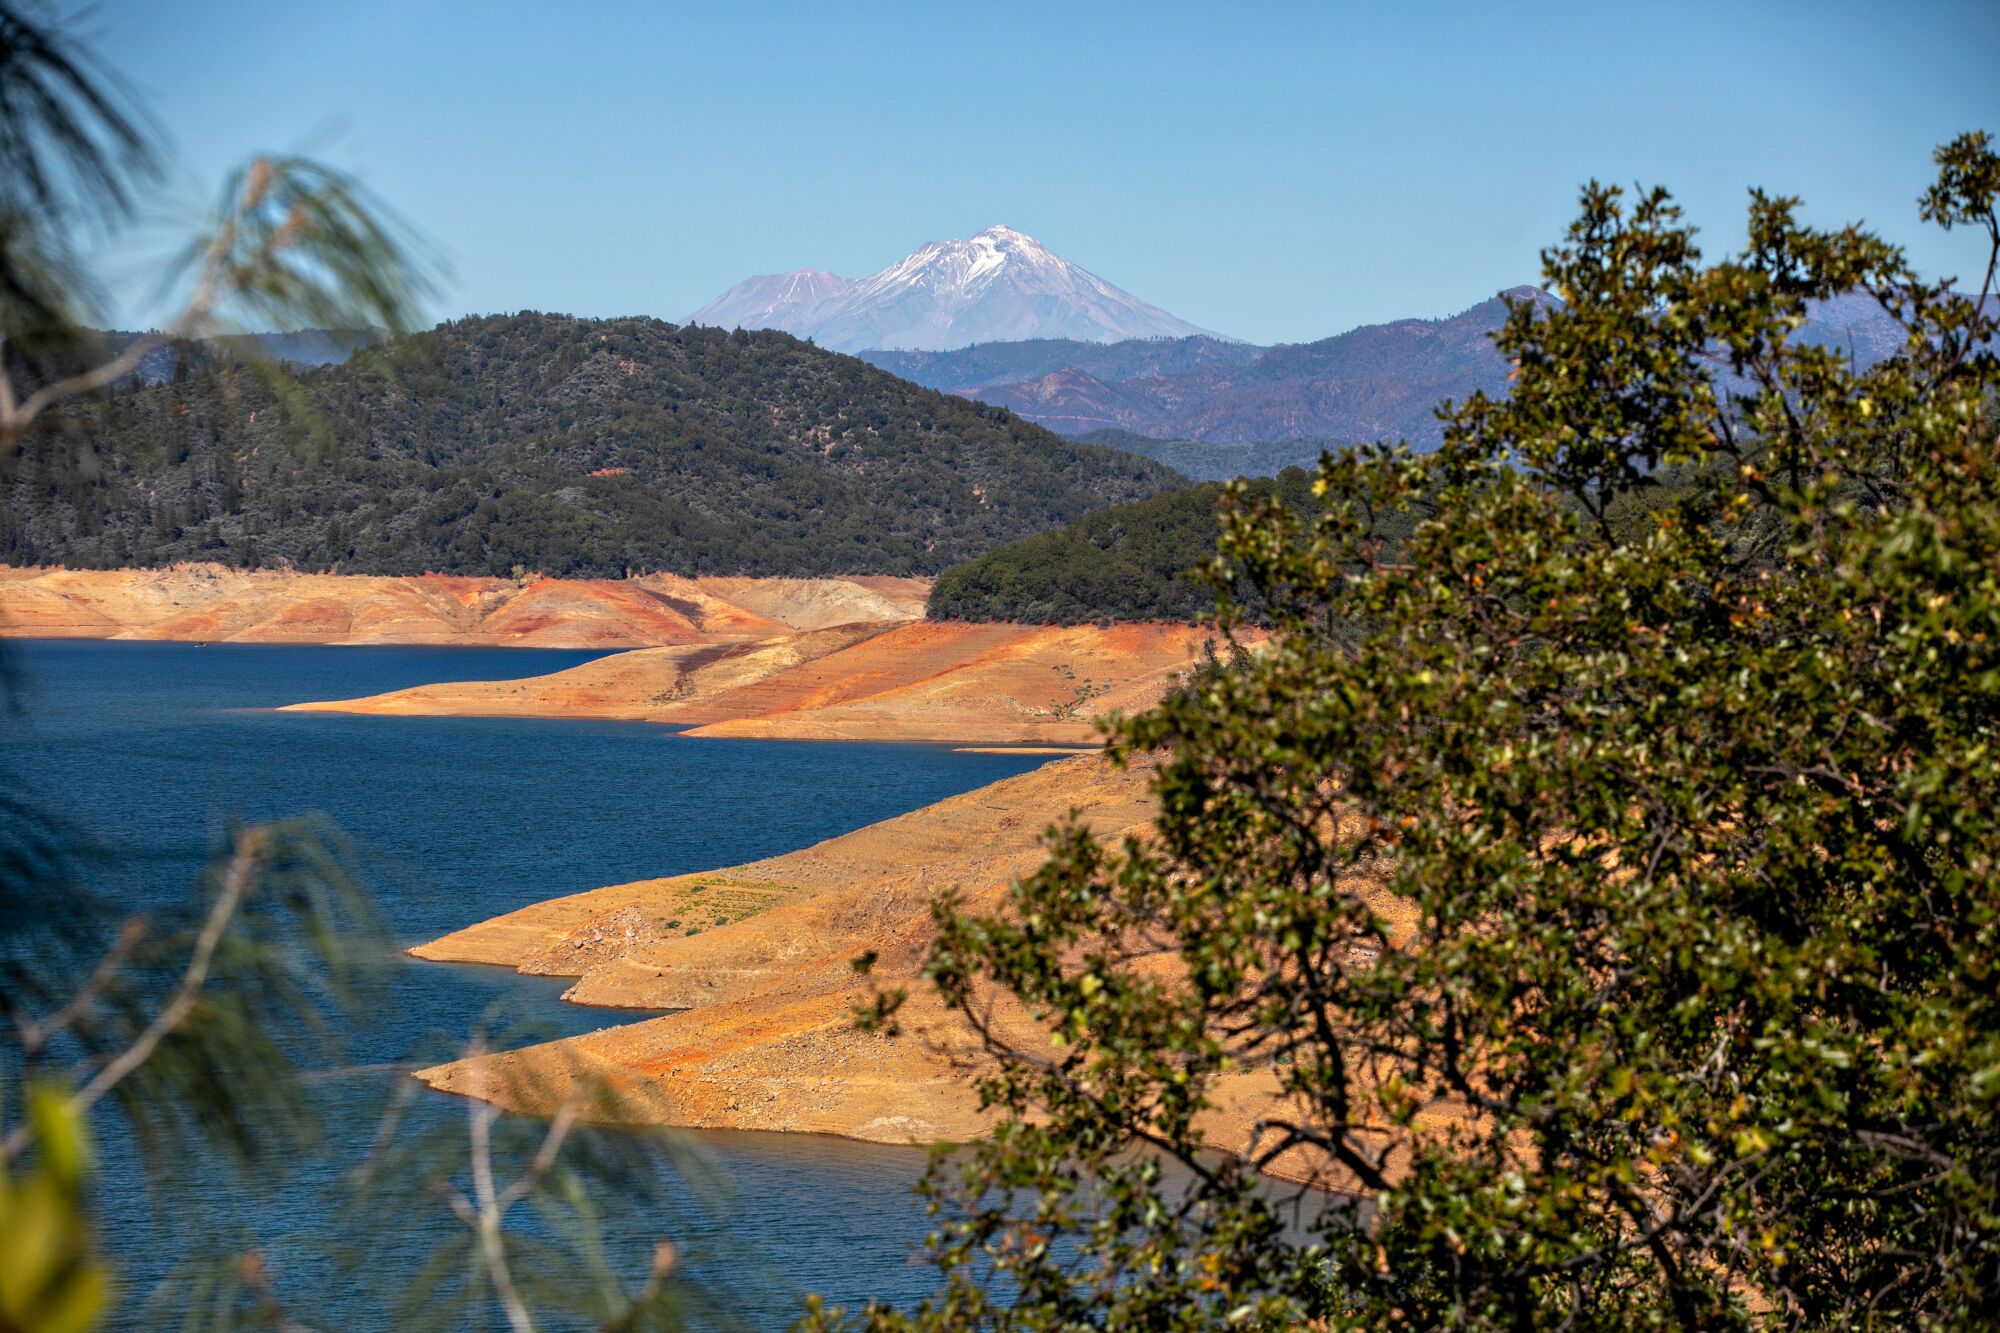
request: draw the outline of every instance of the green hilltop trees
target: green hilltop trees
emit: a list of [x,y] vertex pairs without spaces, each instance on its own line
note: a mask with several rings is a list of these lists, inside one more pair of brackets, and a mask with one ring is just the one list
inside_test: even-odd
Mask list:
[[[1993,290],[2000,160],[1984,133],[1945,146],[1921,216],[1983,237],[1978,299],[1918,279],[1896,247],[1865,231],[1805,228],[1793,200],[1753,195],[1746,251],[1708,265],[1668,196],[1595,187],[1544,268],[1564,307],[1515,308],[1498,342],[1517,367],[1509,398],[1460,404],[1436,455],[1369,448],[1325,467],[1312,525],[1265,499],[1229,517],[1214,578],[1254,589],[1277,629],[1274,643],[1116,729],[1120,752],[1161,751],[1156,838],[1114,849],[1069,830],[997,919],[942,906],[930,977],[973,1020],[1017,1004],[1060,1039],[1028,1051],[994,1040],[1000,1132],[933,1171],[942,1294],[917,1309],[850,1316],[871,1329],[1520,1328],[1991,1328],[2000,1325],[2000,481]],[[1868,292],[1909,330],[1901,355],[1866,370],[1793,338],[1810,299]],[[1212,1154],[1195,1120],[1221,1077],[1259,1073],[1281,1089],[1245,1159]],[[1367,1201],[1288,1231],[1256,1168],[1291,1150]],[[1415,511],[1406,541],[1384,547],[1375,515]]]
[[516,564],[551,575],[604,578],[651,571],[771,575],[925,574],[1108,504],[1148,496],[1180,481],[1166,466],[1106,448],[1071,443],[1008,412],[934,392],[779,332],[680,327],[645,318],[597,320],[527,312],[459,320],[358,354],[346,364],[297,373],[220,361],[173,381],[109,394],[71,412],[69,435],[31,440],[19,467],[18,503],[0,515],[0,560],[103,568],[191,560],[376,574],[501,574]]

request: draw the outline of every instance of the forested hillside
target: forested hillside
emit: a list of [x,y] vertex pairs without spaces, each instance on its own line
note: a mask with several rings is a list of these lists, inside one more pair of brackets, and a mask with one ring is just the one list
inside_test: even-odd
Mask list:
[[30,440],[0,524],[0,557],[15,564],[150,565],[190,559],[391,574],[424,572],[505,573],[518,566],[558,575],[613,575],[649,569],[746,574],[934,573],[998,545],[1179,483],[1174,472],[1142,458],[1064,440],[1005,411],[937,393],[776,332],[734,333],[635,319],[601,321],[528,313],[457,321],[314,371],[216,367],[79,406],[60,427]]
[[[1221,529],[1216,505],[1224,490],[1220,484],[1204,483],[1092,514],[1064,528],[1023,539],[947,570],[935,583],[926,609],[929,619],[1067,624],[1095,621],[1195,620],[1214,610],[1214,592],[1189,574],[1215,554]],[[1274,489],[1290,507],[1302,511],[1314,505],[1307,472],[1291,467],[1275,478],[1250,482],[1251,494],[1268,495]]]

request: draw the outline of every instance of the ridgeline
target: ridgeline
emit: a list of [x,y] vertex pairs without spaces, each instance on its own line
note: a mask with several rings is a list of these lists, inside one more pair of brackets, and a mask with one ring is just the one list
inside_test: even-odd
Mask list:
[[656,570],[757,575],[933,574],[994,547],[1182,482],[1169,468],[1126,453],[1069,442],[1008,412],[928,390],[778,332],[727,332],[635,318],[600,321],[529,313],[462,320],[358,353],[346,364],[310,370],[232,365],[180,370],[168,383],[130,388],[78,407],[62,424],[28,442],[0,517],[0,560],[85,567],[154,566],[185,560],[377,574],[505,574],[518,567],[561,576],[612,576]]

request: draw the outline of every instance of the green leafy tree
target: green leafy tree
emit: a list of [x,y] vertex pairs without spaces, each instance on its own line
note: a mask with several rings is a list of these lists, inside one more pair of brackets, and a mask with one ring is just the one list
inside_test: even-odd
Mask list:
[[[933,1170],[942,1294],[914,1310],[851,1317],[869,1328],[1990,1328],[2000,1324],[2000,481],[1994,288],[2000,160],[1984,133],[1944,146],[1921,216],[1984,237],[1979,293],[1919,280],[1896,247],[1862,229],[1808,229],[1790,199],[1753,194],[1745,252],[1709,265],[1667,194],[1589,186],[1567,238],[1543,256],[1553,308],[1515,307],[1497,342],[1516,367],[1509,397],[1458,405],[1435,456],[1372,447],[1328,464],[1311,526],[1272,502],[1243,503],[1227,522],[1215,580],[1254,588],[1278,631],[1272,644],[1118,728],[1120,753],[1161,750],[1155,837],[1113,849],[1070,829],[997,919],[942,907],[930,976],[988,1037],[999,1132]],[[1812,301],[1865,292],[1908,329],[1900,354],[1868,369],[1794,338]],[[1257,1172],[1269,1166],[1348,1192],[1351,1203],[1292,1224]],[[1245,1089],[1265,1094],[1248,1135],[1217,1139],[1215,1105]],[[1403,541],[1382,543],[1378,515],[1414,515]],[[1043,1040],[1010,1039],[1006,1015],[1038,1021]]]

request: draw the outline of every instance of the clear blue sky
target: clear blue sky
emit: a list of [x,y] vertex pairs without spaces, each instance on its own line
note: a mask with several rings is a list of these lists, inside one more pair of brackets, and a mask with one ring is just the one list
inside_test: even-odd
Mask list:
[[[1366,321],[1450,312],[1537,274],[1536,251],[1559,235],[1588,176],[1674,188],[1717,252],[1739,240],[1744,189],[1754,183],[1806,197],[1813,221],[1863,220],[1907,244],[1927,272],[1969,271],[1971,238],[1920,231],[1913,213],[1932,145],[1966,128],[2000,129],[2000,3],[1428,4],[1418,0],[1250,5],[700,3],[173,3],[109,0],[83,20],[103,52],[150,101],[173,142],[180,179],[208,184],[253,150],[310,150],[356,172],[436,245],[452,267],[437,314],[534,309],[679,318],[742,276],[808,265],[860,277],[922,244],[1004,221],[1131,292],[1199,324],[1257,342],[1319,338]],[[139,270],[128,243],[116,271]]]

